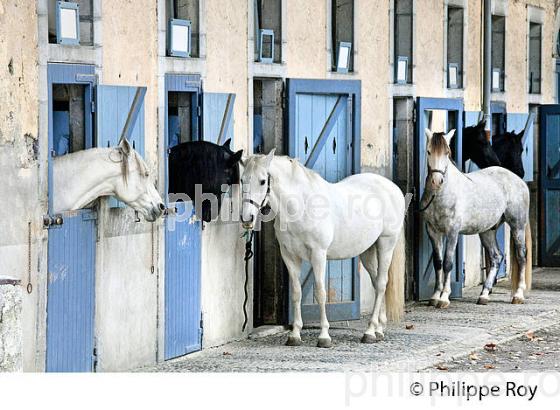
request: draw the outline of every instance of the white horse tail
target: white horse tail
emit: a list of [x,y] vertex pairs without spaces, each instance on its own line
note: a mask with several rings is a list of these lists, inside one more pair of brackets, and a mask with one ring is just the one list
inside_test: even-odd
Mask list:
[[398,241],[394,249],[392,258],[388,273],[388,279],[385,296],[386,304],[386,313],[389,320],[397,322],[401,321],[404,315],[405,289],[405,265],[406,253],[405,245],[404,224],[400,232]]
[[[532,238],[530,224],[531,223],[527,222],[525,230],[526,261],[525,274],[525,282],[527,291],[531,290],[532,284]],[[511,242],[510,249],[512,257],[511,276],[511,286],[513,291],[517,290],[519,281],[519,268],[517,262],[515,248],[512,240]]]

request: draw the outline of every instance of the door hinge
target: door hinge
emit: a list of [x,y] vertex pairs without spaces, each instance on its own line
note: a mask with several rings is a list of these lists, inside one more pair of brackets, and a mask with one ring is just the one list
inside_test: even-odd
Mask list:
[[200,117],[202,116],[202,108],[200,103],[198,106],[197,104],[197,116]]
[[92,98],[90,102],[91,106],[91,112],[94,113],[96,112],[95,105],[96,107],[95,100]]
[[415,105],[412,110],[412,119],[413,123],[416,123],[417,119],[417,110]]
[[202,347],[203,332],[204,326],[204,324],[203,313],[201,312],[199,327],[199,342]]
[[93,372],[96,372],[97,370],[98,360],[97,349],[95,346],[93,349],[92,356]]

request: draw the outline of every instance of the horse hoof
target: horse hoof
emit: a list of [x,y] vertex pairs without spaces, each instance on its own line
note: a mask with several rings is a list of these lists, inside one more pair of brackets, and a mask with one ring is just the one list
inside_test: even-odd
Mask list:
[[379,332],[375,332],[376,341],[383,341],[384,339],[384,334]]
[[510,303],[515,304],[524,304],[524,299],[517,297],[513,297],[512,302]]
[[427,305],[432,306],[437,306],[437,305],[439,301],[438,299],[430,299],[429,304]]
[[487,305],[489,300],[487,299],[489,298],[485,298],[479,297],[477,303],[479,305]]
[[443,309],[447,309],[449,307],[450,303],[451,302],[445,301],[439,301],[436,306],[436,308]]
[[288,346],[300,346],[302,345],[302,341],[301,338],[296,338],[292,336],[289,336],[285,345]]
[[376,342],[377,341],[376,337],[370,334],[364,334],[361,339],[361,343],[368,344],[372,344]]
[[330,338],[319,338],[318,340],[317,347],[322,348],[328,348],[332,347],[332,342]]

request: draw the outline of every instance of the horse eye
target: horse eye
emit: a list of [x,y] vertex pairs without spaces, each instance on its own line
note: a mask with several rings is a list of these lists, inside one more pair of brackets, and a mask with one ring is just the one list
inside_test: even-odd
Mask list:
[[262,186],[265,185],[266,181],[264,179],[260,181],[260,185]]
[[427,151],[427,154],[428,156],[432,154],[431,153],[430,151]]

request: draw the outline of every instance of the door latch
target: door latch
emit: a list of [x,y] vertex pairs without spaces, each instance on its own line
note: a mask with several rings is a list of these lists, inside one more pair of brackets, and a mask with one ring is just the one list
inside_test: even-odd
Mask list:
[[43,218],[43,226],[46,230],[52,226],[59,226],[63,224],[64,220],[62,216],[60,215],[51,216],[46,214]]

